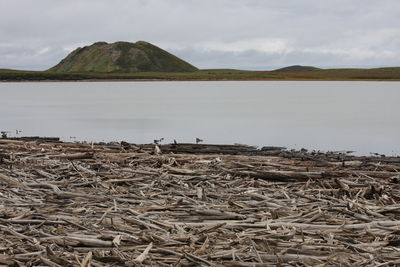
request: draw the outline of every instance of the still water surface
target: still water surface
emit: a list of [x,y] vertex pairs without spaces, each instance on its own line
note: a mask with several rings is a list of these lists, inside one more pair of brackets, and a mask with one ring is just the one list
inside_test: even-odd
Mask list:
[[248,81],[242,82],[228,81],[226,82],[98,82],[0,83],[0,130],[8,130],[15,136],[15,129],[22,130],[22,135],[58,136],[67,141],[83,140],[94,141],[119,141],[123,140],[136,143],[150,143],[156,138],[164,137],[167,143],[175,139],[179,142],[194,142],[196,137],[204,139],[206,143],[241,143],[260,146],[270,145],[323,150],[353,150],[365,155],[374,152],[396,155],[400,155],[400,82],[350,82]]

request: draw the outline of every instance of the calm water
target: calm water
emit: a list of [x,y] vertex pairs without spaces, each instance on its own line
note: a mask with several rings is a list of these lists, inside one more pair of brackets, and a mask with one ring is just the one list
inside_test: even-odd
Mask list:
[[138,143],[148,143],[163,136],[168,143],[175,139],[179,142],[193,142],[197,136],[204,139],[206,143],[242,143],[260,146],[269,145],[325,150],[355,150],[359,154],[368,154],[374,152],[396,155],[400,155],[400,111],[398,103],[400,99],[400,83],[394,82],[263,82],[108,82],[0,83],[0,130],[11,131],[15,136],[15,129],[22,130],[24,135],[59,136],[68,141],[80,140],[97,141],[126,141]]

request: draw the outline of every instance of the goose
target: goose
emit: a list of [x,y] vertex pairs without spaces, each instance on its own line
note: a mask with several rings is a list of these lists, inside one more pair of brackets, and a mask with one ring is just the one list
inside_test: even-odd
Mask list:
[[2,138],[6,139],[8,136],[8,132],[6,131],[1,131],[0,134],[1,134],[1,138]]
[[196,138],[196,144],[198,144],[202,142],[203,142],[203,140],[197,137]]
[[153,143],[154,141],[154,145],[155,143],[157,145],[161,143],[164,139],[163,137],[159,139],[154,139]]

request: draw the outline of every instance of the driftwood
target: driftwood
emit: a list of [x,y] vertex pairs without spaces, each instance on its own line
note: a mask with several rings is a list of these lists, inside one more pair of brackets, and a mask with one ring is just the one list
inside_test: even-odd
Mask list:
[[155,151],[155,145],[67,143],[0,139],[0,265],[15,266],[250,266],[395,266],[400,264],[400,187],[399,182],[400,160],[395,157],[357,157],[342,153],[318,153],[303,151],[288,151],[283,148],[266,147],[261,149],[240,145],[216,145],[184,144],[159,145]]
[[27,136],[23,137],[15,137],[1,138],[4,140],[13,140],[26,141],[30,141],[47,142],[54,143],[56,142],[60,142],[60,138],[58,137],[49,137],[31,136],[25,137]]

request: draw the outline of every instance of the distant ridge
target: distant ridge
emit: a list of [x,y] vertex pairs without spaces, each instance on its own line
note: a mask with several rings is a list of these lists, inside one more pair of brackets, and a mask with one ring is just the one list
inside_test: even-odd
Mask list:
[[320,70],[320,68],[318,68],[311,66],[294,65],[286,67],[278,69],[274,70],[276,71],[305,71]]
[[181,59],[156,46],[144,41],[139,41],[135,43],[125,42],[117,42],[109,44],[105,42],[97,42],[91,45],[76,49],[72,52],[58,64],[47,71],[55,72],[75,72],[118,73],[154,72],[191,72],[199,69]]

